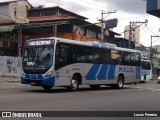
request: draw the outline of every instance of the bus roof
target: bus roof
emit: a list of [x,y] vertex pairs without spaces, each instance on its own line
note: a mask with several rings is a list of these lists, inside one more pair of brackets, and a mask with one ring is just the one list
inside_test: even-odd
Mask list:
[[150,62],[152,61],[149,59],[141,59],[141,61]]
[[109,43],[100,42],[96,41],[86,41],[88,42],[73,40],[67,39],[54,37],[50,37],[48,38],[39,38],[27,40],[28,41],[44,40],[48,40],[53,39],[57,42],[69,43],[72,44],[81,45],[94,47],[98,48],[102,48],[116,50],[121,51],[132,52],[136,52],[140,53],[140,51],[139,50],[135,50],[126,48],[117,47],[117,45]]
[[[105,43],[104,42],[90,41],[85,42],[83,41],[72,40],[60,38],[56,38],[55,37],[51,38],[57,40],[57,42],[61,42],[73,44],[81,45],[94,47],[99,48],[111,49],[115,49],[115,47],[117,47],[115,44]],[[51,39],[50,37],[49,39]]]
[[115,47],[115,50],[123,51],[128,52],[136,52],[140,53],[140,51],[138,50],[126,48],[119,47]]

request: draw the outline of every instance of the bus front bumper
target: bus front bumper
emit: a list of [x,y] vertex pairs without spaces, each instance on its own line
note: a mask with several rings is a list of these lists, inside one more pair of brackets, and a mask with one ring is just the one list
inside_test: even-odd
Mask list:
[[21,84],[29,84],[33,86],[54,86],[55,84],[55,77],[51,76],[53,77],[49,77],[45,78],[41,75],[25,75],[25,78],[23,75],[21,78]]

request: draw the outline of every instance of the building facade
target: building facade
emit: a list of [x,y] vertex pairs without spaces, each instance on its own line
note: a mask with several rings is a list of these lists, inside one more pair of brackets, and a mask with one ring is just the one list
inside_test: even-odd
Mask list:
[[[151,55],[152,55],[151,58],[152,56],[153,67],[153,71],[154,75],[158,75],[159,77],[160,73],[160,45],[155,45],[157,46],[152,46]],[[147,5],[146,3],[146,9],[147,13],[157,17],[160,18],[160,0],[146,0]],[[159,28],[160,27],[157,27],[157,31]]]
[[[75,40],[84,41],[101,41],[101,27],[95,24],[89,22],[85,20],[89,19],[85,17],[64,9],[58,6],[52,7],[48,7],[42,6],[34,7],[26,0],[21,0],[26,3],[27,15],[27,19],[28,23],[27,24],[21,23],[17,24],[17,19],[16,21],[17,15],[18,5],[16,0],[10,0],[7,2],[0,2],[1,8],[0,6],[0,11],[6,11],[6,13],[3,13],[9,17],[7,18],[1,19],[0,26],[0,56],[21,56],[23,51],[24,42],[29,39],[38,38],[42,38],[55,36],[57,37]],[[107,42],[117,44],[117,46],[121,47],[121,45],[123,46],[120,42],[125,40],[120,40],[116,41],[115,36],[120,34],[114,32],[114,31],[109,30],[109,34],[108,35],[104,35],[104,41],[101,42]],[[14,11],[10,11],[10,9],[13,9],[14,7]],[[3,18],[3,14],[0,14],[0,18],[1,16]],[[3,20],[5,19],[10,19],[8,20]]]
[[131,26],[129,25],[125,26],[124,34],[124,38],[128,40],[132,39],[130,40],[133,42],[135,42],[135,46],[138,47],[140,44],[140,26],[137,26],[137,24],[132,24]]

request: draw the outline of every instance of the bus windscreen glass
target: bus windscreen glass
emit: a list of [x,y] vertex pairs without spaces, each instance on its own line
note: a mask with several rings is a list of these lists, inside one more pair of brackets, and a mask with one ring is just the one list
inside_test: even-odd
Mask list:
[[51,46],[35,46],[33,47],[27,47],[25,48],[22,62],[23,69],[25,73],[31,73],[42,74],[46,72],[52,65],[53,61],[53,47]]

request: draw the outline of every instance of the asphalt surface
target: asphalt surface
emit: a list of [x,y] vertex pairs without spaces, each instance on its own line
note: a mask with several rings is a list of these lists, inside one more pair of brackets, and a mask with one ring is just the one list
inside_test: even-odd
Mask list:
[[[0,78],[0,111],[136,111],[160,111],[160,104],[159,106],[160,98],[160,85],[155,81],[150,81],[146,83],[142,84],[134,85],[125,85],[123,89],[119,90],[115,89],[111,89],[110,87],[103,86],[98,90],[93,90],[87,86],[83,86],[76,92],[69,92],[64,88],[53,88],[53,90],[49,92],[45,92],[41,87],[35,87],[28,85],[21,85],[19,79],[15,78]],[[129,119],[149,119],[147,120],[158,119],[160,118],[154,117],[155,118],[149,117],[133,117]],[[109,118],[105,118],[101,117],[97,119],[117,119],[128,120],[128,117],[122,118],[123,117]],[[76,117],[76,120],[80,119],[84,119],[88,120],[93,119],[98,120],[94,117],[90,117],[82,118]],[[74,120],[75,118],[62,117],[55,118],[60,120],[65,119]],[[50,118],[44,118],[47,119],[52,119]],[[16,119],[15,117],[11,119]]]

